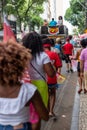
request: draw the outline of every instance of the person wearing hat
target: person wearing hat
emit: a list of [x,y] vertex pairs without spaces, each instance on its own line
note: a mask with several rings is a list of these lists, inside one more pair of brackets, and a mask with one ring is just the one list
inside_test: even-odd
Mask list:
[[[49,109],[49,116],[51,117],[55,116],[54,112],[53,108],[54,109],[55,102],[56,96],[56,90],[57,84],[57,80],[56,73],[54,77],[51,77],[47,75],[47,80],[48,88],[49,92],[48,90],[49,94],[49,105],[48,103]],[[51,44],[52,44],[50,39],[48,38],[42,40],[44,50],[49,57],[54,68],[55,68],[56,72],[58,71],[58,68],[62,66],[62,63],[57,53],[52,51],[51,50]]]

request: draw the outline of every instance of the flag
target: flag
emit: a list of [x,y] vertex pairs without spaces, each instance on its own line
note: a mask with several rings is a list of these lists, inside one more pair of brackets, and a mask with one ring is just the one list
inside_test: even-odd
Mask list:
[[87,33],[83,33],[85,34],[82,34],[79,36],[81,40],[82,39],[87,38]]
[[10,39],[12,39],[16,41],[16,38],[14,33],[13,30],[12,30],[10,25],[8,21],[6,16],[4,16],[4,21],[3,28],[4,34],[3,38],[3,42],[6,42]]
[[59,84],[63,84],[66,79],[67,78],[63,75],[57,72],[56,77],[57,75],[57,83]]

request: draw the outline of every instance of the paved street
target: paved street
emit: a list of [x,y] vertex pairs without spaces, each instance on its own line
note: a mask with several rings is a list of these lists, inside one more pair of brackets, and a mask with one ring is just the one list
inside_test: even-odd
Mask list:
[[56,99],[55,110],[54,108],[55,113],[57,116],[57,120],[51,119],[50,118],[48,122],[46,122],[42,121],[42,126],[41,130],[87,130],[87,94],[84,94],[83,92],[79,95],[77,92],[79,88],[79,86],[77,80],[78,80],[77,77],[77,72],[71,73],[66,73],[66,68],[64,60],[63,62],[62,75],[63,73],[66,77],[66,80],[63,85],[62,85],[57,89],[56,94]]
[[[47,122],[42,122],[42,126],[41,130],[71,130],[69,129],[75,130],[79,130],[77,129],[72,129],[78,127],[78,123],[76,126],[75,123],[71,123],[73,122],[72,117],[72,115],[75,120],[78,119],[74,117],[76,116],[73,116],[73,111],[74,105],[76,92],[77,86],[77,74],[76,72],[67,74],[66,72],[65,63],[63,63],[63,67],[62,72],[67,78],[64,84],[60,86],[57,90],[56,95],[56,99],[55,110],[54,110],[57,116],[57,120],[49,119],[49,121]],[[74,111],[77,112],[75,109]]]

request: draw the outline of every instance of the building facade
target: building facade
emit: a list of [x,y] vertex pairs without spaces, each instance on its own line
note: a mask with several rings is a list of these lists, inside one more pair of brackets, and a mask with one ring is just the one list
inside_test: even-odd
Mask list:
[[48,0],[48,2],[46,3],[44,3],[44,14],[41,16],[44,18],[50,20],[53,18],[56,20],[58,20],[59,15],[60,16],[64,16],[64,12],[65,14],[64,10],[65,12],[63,5],[64,5],[63,2],[65,3],[64,0]]
[[70,30],[69,28],[70,32],[72,32],[72,28],[71,24],[66,21],[65,21],[64,17],[66,10],[69,6],[69,0],[48,0],[47,4],[46,2],[44,8],[45,9],[43,18],[48,20],[49,21],[53,18],[57,21],[58,21],[58,17],[61,16],[63,17],[63,24],[70,28]]

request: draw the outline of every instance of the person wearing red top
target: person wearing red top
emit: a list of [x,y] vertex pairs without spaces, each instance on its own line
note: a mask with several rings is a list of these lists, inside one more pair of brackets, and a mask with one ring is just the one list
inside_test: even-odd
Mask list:
[[[50,117],[55,116],[54,112],[53,111],[55,103],[56,94],[57,80],[56,73],[54,77],[49,77],[47,74],[47,81],[49,93],[49,105],[48,103],[49,109],[49,115]],[[51,62],[53,65],[56,71],[57,71],[59,67],[62,67],[62,62],[58,54],[59,53],[53,52],[51,50],[51,40],[48,38],[46,38],[42,40],[43,44],[43,46],[44,50],[49,57],[51,61]]]
[[74,48],[73,46],[70,42],[70,39],[68,38],[67,37],[66,42],[62,47],[62,50],[65,56],[65,60],[67,67],[66,65],[68,74],[70,71],[73,72],[72,68],[72,64],[71,61],[70,56],[73,55],[74,50],[73,52]]

